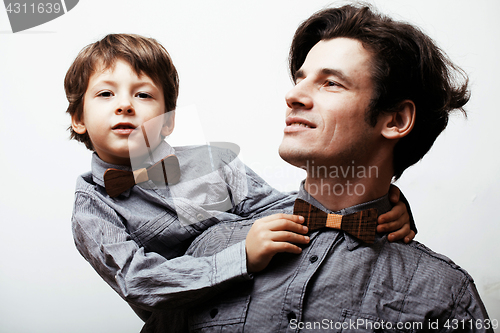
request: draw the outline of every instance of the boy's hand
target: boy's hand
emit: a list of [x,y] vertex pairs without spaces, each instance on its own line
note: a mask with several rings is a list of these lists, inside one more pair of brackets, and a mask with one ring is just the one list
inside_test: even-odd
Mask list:
[[274,214],[255,221],[250,230],[246,238],[247,269],[249,273],[259,272],[265,268],[276,253],[285,252],[299,254],[302,250],[299,246],[292,244],[307,244],[310,237],[301,235],[307,233],[308,228],[301,225],[305,220],[302,216],[283,214]]
[[382,233],[394,231],[388,235],[388,240],[393,242],[404,238],[404,242],[408,243],[415,237],[415,233],[410,227],[409,215],[406,206],[403,202],[399,201],[400,191],[398,187],[391,185],[389,192],[389,198],[391,202],[395,203],[395,206],[388,212],[379,216],[378,221],[377,232]]

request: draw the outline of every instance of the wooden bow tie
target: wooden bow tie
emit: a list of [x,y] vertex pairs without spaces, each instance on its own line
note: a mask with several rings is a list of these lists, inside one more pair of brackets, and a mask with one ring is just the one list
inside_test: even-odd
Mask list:
[[373,208],[347,215],[329,214],[301,199],[296,199],[294,206],[294,215],[302,215],[305,219],[305,224],[309,229],[311,231],[326,227],[345,231],[347,233],[367,243],[373,243],[375,238],[378,214],[377,213],[377,209]]
[[159,183],[170,184],[174,184],[178,182],[180,178],[180,169],[178,160],[175,155],[168,155],[168,156],[148,168],[143,168],[133,171],[128,171],[111,168],[107,169],[104,175],[104,182],[106,191],[110,197],[116,197],[128,189],[137,184],[151,180]]

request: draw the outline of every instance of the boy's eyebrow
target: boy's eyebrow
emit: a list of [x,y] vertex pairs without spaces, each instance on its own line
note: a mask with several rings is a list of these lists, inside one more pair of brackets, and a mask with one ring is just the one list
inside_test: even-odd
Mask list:
[[101,80],[103,81],[98,81],[97,84],[103,84],[116,85],[117,82],[113,80]]
[[[133,84],[134,87],[148,86],[152,88],[159,89],[157,85],[153,83],[146,81],[142,81],[142,80],[138,82]],[[105,80],[100,81],[93,85],[93,87],[103,84],[108,85],[114,86],[118,85],[118,82],[114,80],[105,79]]]

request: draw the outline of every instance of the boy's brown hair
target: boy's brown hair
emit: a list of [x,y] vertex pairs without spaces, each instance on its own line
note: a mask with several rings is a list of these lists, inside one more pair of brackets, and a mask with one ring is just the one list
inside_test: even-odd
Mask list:
[[[91,75],[100,69],[108,69],[114,66],[118,58],[128,62],[137,75],[146,75],[162,88],[164,96],[166,112],[175,110],[179,86],[178,74],[168,53],[164,47],[154,39],[132,34],[109,34],[101,40],[91,44],[82,49],[66,73],[64,84],[66,94],[69,104],[67,111],[71,116],[80,119],[83,115],[83,105],[84,97]],[[70,127],[70,138],[84,143],[88,149],[94,150],[93,146],[88,133],[78,134]]]

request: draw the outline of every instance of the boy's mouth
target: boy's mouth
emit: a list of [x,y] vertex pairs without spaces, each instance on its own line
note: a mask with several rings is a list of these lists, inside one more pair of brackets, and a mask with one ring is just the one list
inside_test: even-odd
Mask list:
[[125,135],[129,135],[136,127],[136,126],[130,123],[118,123],[112,127],[113,132],[119,134]]

